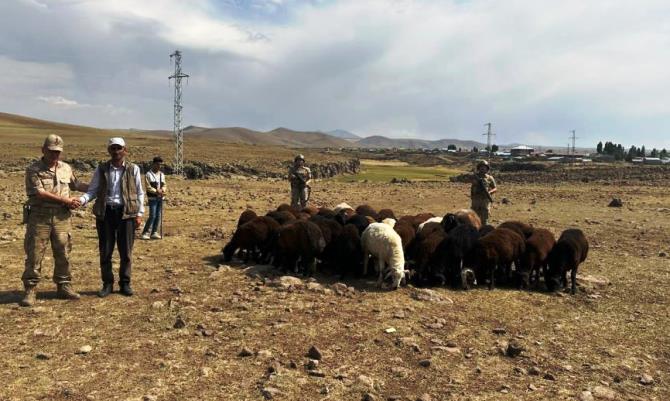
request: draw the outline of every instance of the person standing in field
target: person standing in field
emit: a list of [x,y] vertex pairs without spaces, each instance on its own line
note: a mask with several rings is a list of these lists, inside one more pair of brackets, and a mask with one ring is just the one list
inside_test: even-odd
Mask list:
[[145,182],[149,208],[149,216],[145,224],[141,238],[145,240],[162,238],[162,232],[159,234],[159,225],[162,225],[162,211],[163,199],[166,187],[164,173],[160,170],[163,159],[158,156],[153,158],[151,169],[145,175]]
[[114,275],[112,269],[112,257],[116,243],[119,249],[120,263],[119,281],[120,293],[127,296],[132,296],[134,292],[131,287],[132,253],[136,228],[140,227],[144,210],[144,198],[145,194],[141,182],[141,172],[138,166],[126,160],[127,150],[124,138],[116,137],[109,140],[107,149],[111,160],[98,165],[87,191],[80,199],[82,206],[95,199],[92,211],[96,217],[96,226],[99,242],[101,276],[103,285],[97,296],[106,298],[113,290]]
[[490,166],[488,162],[483,160],[476,164],[476,171],[471,182],[471,207],[477,214],[480,218],[482,225],[486,225],[490,216],[491,205],[493,202],[492,194],[497,191],[497,187],[494,178],[489,174],[490,170]]
[[299,154],[294,159],[293,166],[290,167],[289,172],[289,179],[291,186],[291,206],[295,208],[304,207],[306,206],[310,196],[311,189],[310,185],[311,177],[311,170],[305,166],[305,159],[303,155]]
[[68,164],[59,160],[63,149],[64,142],[60,136],[52,134],[47,136],[42,147],[42,158],[29,166],[26,171],[25,184],[28,200],[24,206],[24,223],[27,224],[24,245],[26,257],[22,279],[24,286],[24,295],[19,304],[26,307],[33,306],[36,301],[36,287],[41,279],[41,264],[47,248],[50,242],[55,262],[53,280],[57,286],[56,296],[61,299],[76,300],[81,296],[71,287],[70,254],[72,245],[71,228],[71,210],[81,206],[78,198],[70,196],[70,190],[87,191],[88,185],[79,181]]

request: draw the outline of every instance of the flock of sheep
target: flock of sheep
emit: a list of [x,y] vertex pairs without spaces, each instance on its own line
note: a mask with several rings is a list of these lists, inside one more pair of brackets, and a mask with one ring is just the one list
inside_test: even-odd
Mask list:
[[367,274],[370,258],[374,259],[379,287],[396,289],[404,282],[411,281],[418,285],[448,285],[468,289],[477,284],[487,284],[490,290],[498,283],[528,289],[532,283],[539,283],[542,276],[548,291],[556,291],[568,285],[567,272],[571,272],[571,293],[575,293],[577,268],[588,255],[588,241],[580,229],[566,229],[557,241],[551,231],[518,221],[505,222],[496,227],[481,224],[479,217],[471,209],[462,209],[439,218],[430,213],[425,213],[397,218],[391,209],[377,211],[368,205],[362,205],[354,209],[343,202],[332,209],[309,206],[298,210],[285,204],[261,217],[252,210],[245,210],[239,218],[237,228],[230,241],[222,250],[224,261],[230,261],[236,252],[246,263],[251,258],[261,263],[270,263],[284,271],[312,275],[318,267],[335,271],[342,276]]

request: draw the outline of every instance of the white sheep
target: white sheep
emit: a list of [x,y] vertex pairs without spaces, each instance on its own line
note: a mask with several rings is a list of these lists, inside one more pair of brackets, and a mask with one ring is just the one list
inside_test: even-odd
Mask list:
[[433,217],[425,221],[418,226],[417,233],[422,231],[423,227],[427,224],[432,222],[441,223],[443,219],[443,217]]
[[[367,267],[370,255],[376,258],[377,262],[376,268],[379,275],[377,283],[378,287],[397,289],[405,275],[404,262],[404,256],[401,239],[390,224],[384,223],[372,223],[363,231],[361,239],[364,258],[363,261],[363,275],[367,274]],[[385,286],[382,281],[389,278],[392,280],[390,285]]]

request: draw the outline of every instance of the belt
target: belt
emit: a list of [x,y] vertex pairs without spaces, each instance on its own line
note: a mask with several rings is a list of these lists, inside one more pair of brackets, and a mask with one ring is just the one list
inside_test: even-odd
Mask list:
[[120,204],[121,205],[111,205],[109,204],[105,207],[111,210],[118,210],[123,209],[124,205]]

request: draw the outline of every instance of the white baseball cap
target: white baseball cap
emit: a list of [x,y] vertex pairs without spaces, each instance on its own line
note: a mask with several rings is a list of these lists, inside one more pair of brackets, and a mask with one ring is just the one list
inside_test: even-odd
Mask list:
[[120,137],[112,137],[114,138],[110,138],[108,142],[108,148],[112,146],[113,145],[118,145],[124,147],[126,146],[124,139]]

